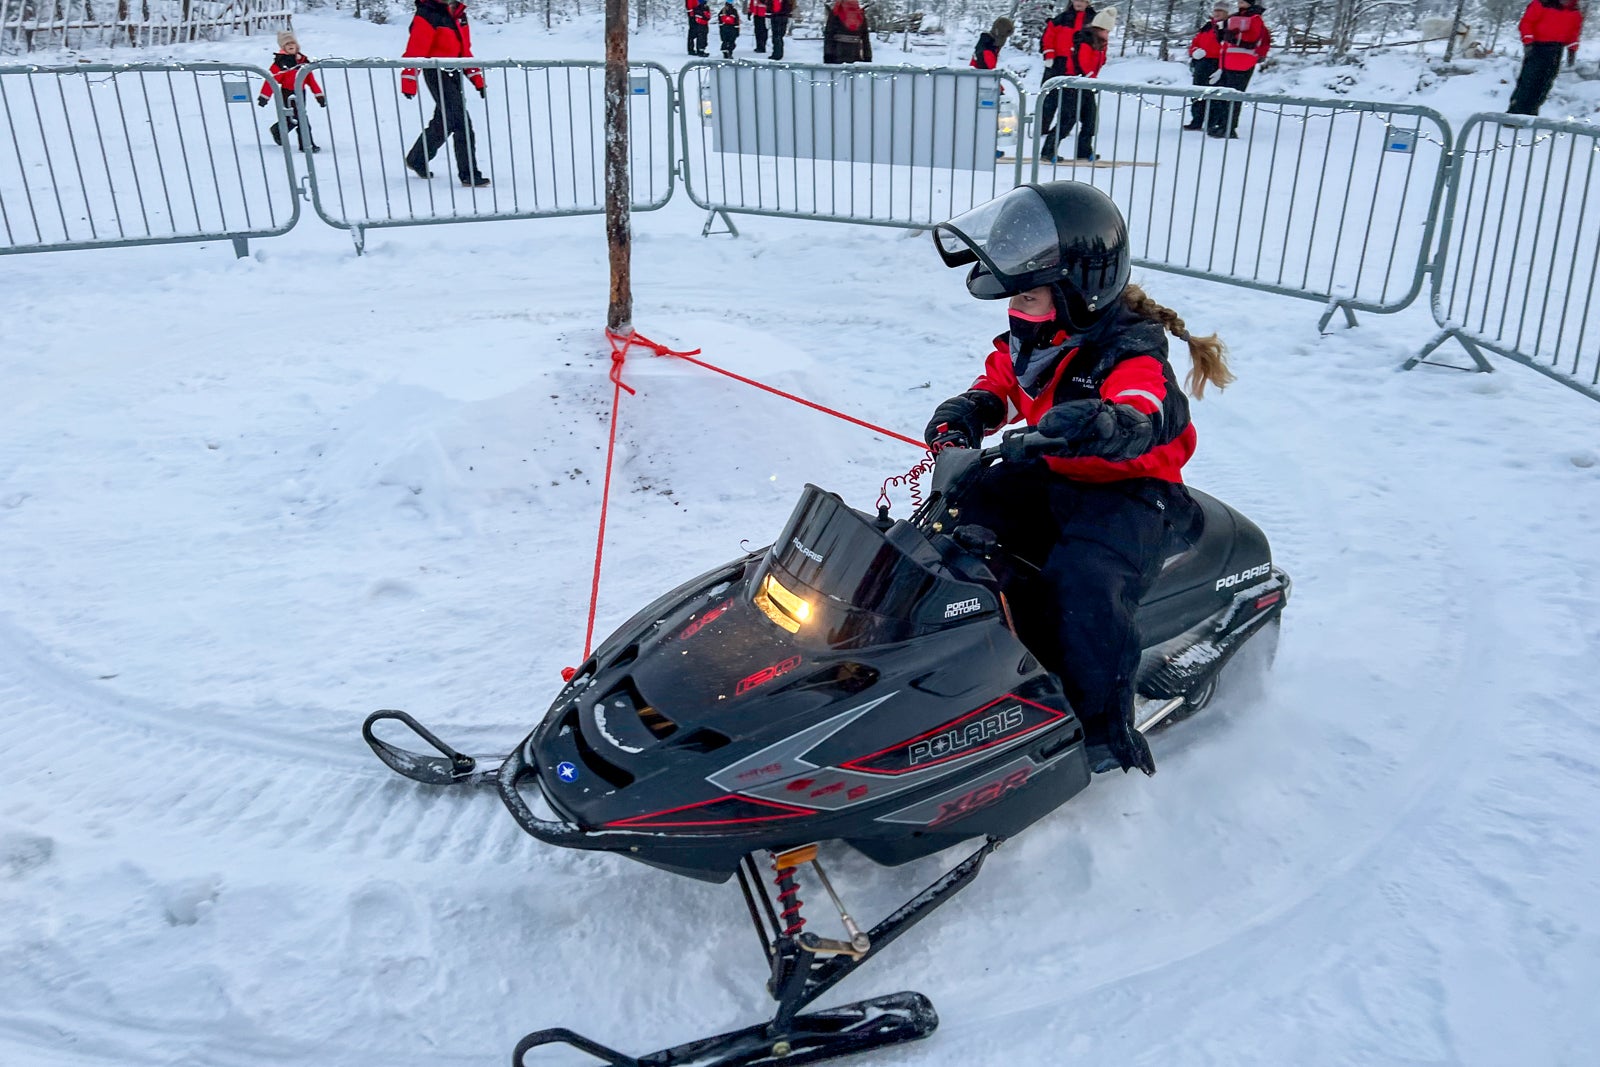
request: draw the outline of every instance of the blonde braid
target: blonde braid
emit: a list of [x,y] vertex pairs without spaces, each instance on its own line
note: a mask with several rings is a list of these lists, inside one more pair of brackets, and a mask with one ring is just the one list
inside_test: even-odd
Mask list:
[[1139,286],[1131,283],[1126,286],[1122,299],[1129,310],[1143,317],[1160,323],[1165,329],[1188,344],[1192,367],[1185,381],[1186,389],[1197,399],[1202,398],[1207,384],[1214,384],[1220,391],[1236,379],[1226,364],[1226,348],[1217,334],[1201,337],[1191,336],[1181,318],[1172,310],[1157,303]]

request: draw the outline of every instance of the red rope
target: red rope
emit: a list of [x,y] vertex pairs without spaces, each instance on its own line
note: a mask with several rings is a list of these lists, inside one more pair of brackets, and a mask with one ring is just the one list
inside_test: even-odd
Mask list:
[[[923,448],[922,442],[694,358],[702,349],[679,351],[650,340],[631,330],[626,334],[618,334],[608,328],[604,333],[610,345],[612,366],[609,375],[614,387],[596,552],[591,585],[591,599],[586,626],[583,659],[587,661],[592,651],[592,641],[596,615],[616,439],[621,391],[636,395],[636,391],[620,379],[628,348],[643,347],[657,355],[681,358],[704,368],[894,439]],[[565,681],[576,675],[576,668],[568,667],[561,672]],[[905,477],[914,478],[921,473],[920,464]],[[914,482],[912,488],[913,500],[919,499]],[[906,478],[892,478],[889,482],[902,483]],[[888,482],[880,499],[885,502]]]

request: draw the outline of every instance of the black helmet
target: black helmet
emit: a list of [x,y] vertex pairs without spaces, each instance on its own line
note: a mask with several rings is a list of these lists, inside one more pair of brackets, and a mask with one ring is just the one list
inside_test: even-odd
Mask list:
[[1131,269],[1126,224],[1114,201],[1092,186],[1071,180],[1023,185],[933,228],[936,246],[947,267],[973,265],[967,279],[968,290],[979,299],[1000,299],[1041,286],[1057,286],[1068,316],[1078,326],[1087,326],[1120,297],[1129,279]]

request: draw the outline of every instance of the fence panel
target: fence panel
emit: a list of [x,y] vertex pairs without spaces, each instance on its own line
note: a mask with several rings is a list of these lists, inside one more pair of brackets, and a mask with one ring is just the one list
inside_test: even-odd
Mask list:
[[[1327,303],[1323,326],[1337,309],[1391,312],[1408,306],[1421,292],[1450,160],[1451,133],[1444,118],[1430,109],[1408,105],[1305,98],[1055,78],[1042,87],[1032,135],[1034,180],[1066,178],[1092,183],[1116,199],[1128,218],[1136,264]],[[1067,156],[1098,154],[1097,160],[1038,158],[1052,110],[1063,130],[1056,149]],[[1093,137],[1080,140],[1080,114],[1099,126]],[[1217,137],[1184,126],[1213,120]],[[1238,109],[1237,137],[1228,137],[1235,105]]]
[[1540,371],[1598,400],[1600,395],[1600,203],[1591,203],[1591,195],[1600,197],[1600,127],[1499,114],[1478,114],[1469,119],[1460,135],[1432,292],[1433,315],[1443,331],[1408,366],[1413,366],[1450,337],[1458,338],[1484,370],[1489,367],[1474,347],[1481,346]]
[[[318,61],[299,76],[304,96],[300,111],[322,152],[309,155],[313,208],[330,225],[351,230],[360,248],[365,228],[602,213],[605,208],[604,157],[604,63],[579,61],[531,62],[460,60]],[[675,158],[670,74],[656,63],[630,66],[629,127],[633,211],[664,207],[672,195]],[[454,142],[441,139],[431,164],[432,179],[410,172],[405,160],[435,116],[434,84],[449,97],[461,88],[476,167],[490,183],[480,188],[462,183]],[[415,100],[401,95],[401,71],[408,66],[421,66]],[[481,67],[488,87],[482,100],[470,81],[454,72]],[[312,105],[307,76],[315,78],[329,100],[325,113]],[[435,131],[449,132],[451,121],[441,114]]]
[[710,61],[685,64],[679,76],[686,192],[694,203],[712,212],[784,216],[913,228],[930,226],[1019,184],[1023,168],[1014,148],[1017,112],[1025,106],[1021,84],[1005,72],[848,65],[813,65]]
[[260,68],[228,63],[0,67],[0,254],[91,247],[186,242],[232,238],[241,250],[243,239],[284,234],[300,217],[292,164],[287,150],[272,143],[248,104],[268,74]]

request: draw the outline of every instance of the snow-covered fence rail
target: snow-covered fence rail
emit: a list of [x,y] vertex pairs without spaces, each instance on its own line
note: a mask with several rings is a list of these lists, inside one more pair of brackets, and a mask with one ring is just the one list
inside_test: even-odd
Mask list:
[[285,148],[272,143],[249,103],[268,74],[261,68],[229,64],[191,63],[49,67],[0,67],[0,254],[78,248],[231,239],[242,256],[246,239],[283,234],[299,220],[291,161]]
[[[1450,163],[1451,134],[1446,119],[1430,109],[1407,105],[1125,84],[1066,78],[1042,86],[1035,111],[1041,118],[1057,89],[1063,94],[1059,110],[1098,124],[1091,145],[1079,145],[1077,127],[1059,137],[1060,162],[1040,158],[1045,124],[1033,122],[1033,180],[1072,179],[1092,183],[1114,198],[1127,216],[1137,265],[1325,302],[1322,326],[1341,308],[1353,325],[1353,311],[1395,312],[1412,303],[1421,294]],[[1186,129],[1197,117],[1214,132]],[[1070,158],[1078,153],[1099,156],[1091,161]]]
[[[307,156],[313,208],[330,225],[351,230],[359,250],[366,228],[603,213],[605,205],[604,156],[604,63],[592,61],[327,60],[305,67],[299,76],[302,117],[311,122],[321,151]],[[657,63],[630,64],[629,128],[631,199],[635,212],[661,208],[673,194],[676,151],[671,119],[673,101],[670,74]],[[328,100],[326,111],[308,107],[307,78],[315,77]],[[456,72],[481,70],[485,86],[481,101],[472,76]],[[414,83],[402,79],[407,67],[421,67]],[[465,124],[449,115],[459,104]],[[406,86],[415,91],[415,100],[402,96]]]
[[685,190],[695,204],[727,219],[728,213],[783,216],[912,228],[931,226],[1015,186],[1022,178],[1021,160],[997,163],[1007,141],[1015,137],[1013,110],[1024,106],[1021,85],[1006,72],[847,65],[830,66],[711,61],[686,63],[679,75]]
[[1414,366],[1451,337],[1458,339],[1481,369],[1489,369],[1480,346],[1546,374],[1600,400],[1600,174],[1600,127],[1499,114],[1478,114],[1468,120],[1459,137],[1431,294],[1433,314],[1442,331],[1406,367]]
[[0,54],[69,47],[102,46],[146,47],[203,39],[215,39],[235,33],[249,34],[287,29],[294,9],[291,0],[77,0],[0,0]]

